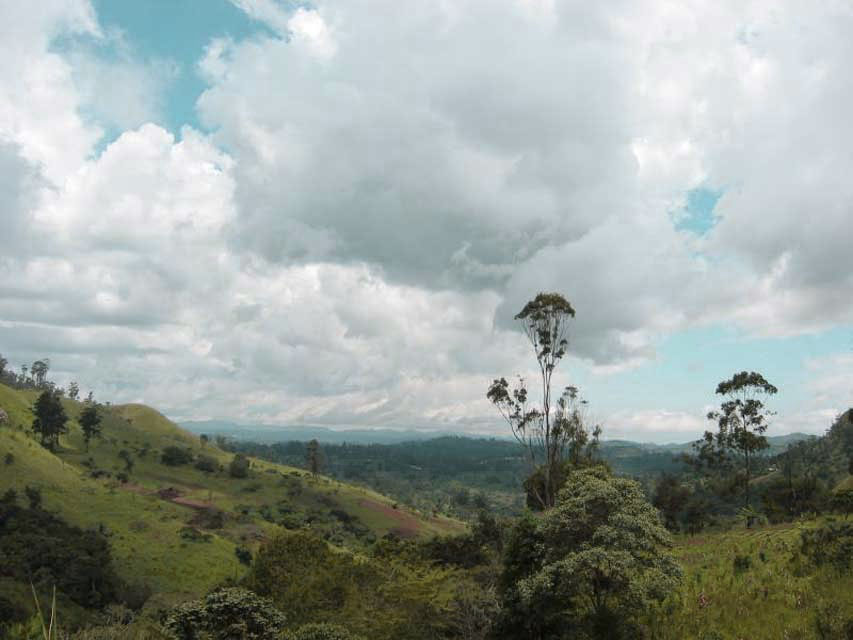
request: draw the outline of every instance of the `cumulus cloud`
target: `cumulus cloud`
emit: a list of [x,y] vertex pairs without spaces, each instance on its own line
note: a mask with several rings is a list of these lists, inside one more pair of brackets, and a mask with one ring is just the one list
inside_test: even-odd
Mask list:
[[51,50],[51,42],[61,34],[87,34],[94,36],[100,33],[92,7],[85,0],[59,1],[48,0],[38,3],[5,3],[0,12],[0,49],[3,55],[4,66],[0,78],[0,137],[19,146],[21,155],[30,162],[39,166],[47,178],[58,184],[87,157],[102,132],[97,126],[86,123],[77,110],[81,102],[73,83],[71,67],[62,56]]
[[[845,6],[654,0],[592,4],[512,0],[417,3],[345,1],[291,7],[273,0],[234,0],[236,5],[269,28],[243,40],[216,37],[199,56],[198,68],[209,85],[196,106],[207,133],[185,128],[176,136],[157,124],[172,73],[169,62],[138,61],[129,47],[110,59],[92,48],[119,37],[103,32],[90,5],[82,0],[0,9],[0,49],[8,63],[0,73],[0,194],[5,235],[0,240],[0,345],[16,359],[63,353],[63,375],[83,378],[114,400],[146,400],[179,417],[221,417],[335,424],[451,425],[484,432],[500,428],[482,396],[488,379],[528,369],[530,356],[511,318],[538,290],[562,290],[579,311],[571,336],[573,354],[602,376],[654,361],[660,341],[679,330],[709,325],[735,325],[754,335],[789,336],[853,323],[853,253],[849,246],[853,133],[847,115],[853,100],[849,74],[851,13]],[[661,438],[702,431],[693,414],[665,409],[612,411],[600,408],[622,436],[636,430]],[[674,226],[674,215],[697,187],[720,191],[713,228],[701,237]],[[837,396],[847,380],[841,373],[820,383]],[[122,130],[104,150],[96,146],[109,127]],[[821,415],[839,403],[826,399],[805,410]],[[58,51],[56,37],[69,38],[78,45]]]
[[23,157],[19,146],[11,142],[5,142],[0,139],[0,196],[3,202],[3,213],[2,220],[3,232],[0,236],[0,261],[7,260],[12,256],[25,255],[31,250],[29,229],[31,214],[34,204],[38,200],[42,180],[38,169]]

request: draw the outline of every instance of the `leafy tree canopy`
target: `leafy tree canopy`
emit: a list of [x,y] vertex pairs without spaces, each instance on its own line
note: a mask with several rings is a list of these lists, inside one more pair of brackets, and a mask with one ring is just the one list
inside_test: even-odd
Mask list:
[[208,638],[212,640],[230,640],[238,638],[242,640],[264,640],[274,638],[284,630],[286,620],[284,615],[275,608],[269,600],[243,588],[232,587],[215,590],[202,599],[184,603],[175,608],[166,619],[165,626],[178,640],[195,640],[199,638]]
[[639,485],[632,480],[611,477],[605,469],[591,468],[573,472],[558,496],[556,506],[546,513],[536,527],[541,551],[533,571],[517,583],[520,604],[551,618],[560,620],[566,628],[582,629],[595,638],[619,638],[631,633],[638,614],[653,603],[662,601],[680,583],[681,571],[674,559],[664,550],[672,543],[668,533],[661,525],[657,511],[647,502]]

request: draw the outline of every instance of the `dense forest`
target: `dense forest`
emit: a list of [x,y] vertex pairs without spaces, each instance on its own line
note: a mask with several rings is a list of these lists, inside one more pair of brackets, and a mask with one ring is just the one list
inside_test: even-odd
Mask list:
[[[324,474],[346,482],[364,485],[416,508],[427,510],[436,509],[467,519],[475,517],[480,509],[485,508],[502,515],[519,515],[525,508],[523,482],[528,472],[528,465],[516,442],[504,439],[443,436],[437,438],[392,444],[320,443],[320,465]],[[690,451],[690,444],[661,446],[624,441],[603,440],[598,446],[598,456],[615,474],[636,478],[650,495],[661,474],[680,475],[691,469],[683,454]],[[306,463],[309,441],[288,440],[276,443],[253,442],[243,439],[222,439],[222,445],[229,450],[293,466],[302,466]],[[768,468],[776,464],[774,455],[784,452],[790,444],[809,439],[803,435],[768,438],[768,454],[764,456],[764,467]]]
[[790,440],[782,451],[764,436],[772,413],[765,404],[779,390],[757,372],[737,372],[718,385],[706,435],[687,448],[643,448],[624,441],[607,446],[602,427],[589,421],[586,403],[574,386],[552,394],[550,376],[566,352],[565,328],[575,310],[558,294],[539,294],[518,315],[543,375],[537,386],[496,378],[485,390],[514,441],[448,437],[393,445],[329,445],[314,441],[260,444],[187,433],[147,406],[99,403],[91,393],[82,400],[76,383],[64,389],[50,382],[47,359],[13,373],[0,366],[0,628],[6,638],[221,640],[276,638],[290,640],[505,639],[850,638],[853,630],[853,409],[839,415],[823,436]]

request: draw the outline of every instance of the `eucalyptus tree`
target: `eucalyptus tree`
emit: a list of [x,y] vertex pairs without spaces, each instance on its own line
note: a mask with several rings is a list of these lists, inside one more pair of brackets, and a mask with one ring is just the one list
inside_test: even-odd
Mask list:
[[45,359],[36,361],[32,363],[30,370],[35,386],[39,388],[45,385],[45,384],[50,366],[50,360],[46,358]]
[[553,506],[558,486],[557,476],[570,444],[587,436],[576,388],[568,386],[555,401],[552,392],[552,375],[567,352],[569,323],[576,313],[572,306],[560,293],[540,293],[515,316],[532,346],[539,371],[540,394],[541,402],[533,402],[524,377],[520,377],[512,388],[504,377],[494,380],[487,391],[487,397],[498,409],[509,425],[513,435],[524,448],[535,473],[542,470],[542,488],[533,487],[535,499],[544,510]]
[[775,395],[778,390],[759,373],[742,371],[719,383],[715,392],[724,398],[719,409],[709,412],[707,417],[718,425],[716,433],[709,431],[694,446],[698,451],[698,459],[711,467],[740,467],[740,472],[734,479],[743,486],[745,508],[750,505],[750,484],[752,477],[752,467],[756,456],[770,445],[764,435],[769,425],[768,418],[775,414],[765,406],[761,398]]

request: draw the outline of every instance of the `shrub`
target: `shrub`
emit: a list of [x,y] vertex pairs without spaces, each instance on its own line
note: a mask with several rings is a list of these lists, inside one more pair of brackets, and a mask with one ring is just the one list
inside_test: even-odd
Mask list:
[[252,561],[252,555],[251,550],[243,546],[235,547],[235,554],[239,562],[244,565],[250,566]]
[[486,562],[486,558],[483,547],[480,542],[471,534],[454,536],[436,537],[420,544],[421,552],[426,560],[432,561],[445,566],[456,566],[469,569]]
[[27,497],[30,509],[36,510],[41,508],[42,498],[40,487],[27,485],[24,490],[26,497]]
[[221,529],[225,524],[225,513],[221,510],[214,507],[207,507],[197,511],[195,516],[190,520],[189,524],[206,529]]
[[746,555],[736,555],[733,560],[733,569],[735,574],[739,574],[748,571],[752,565],[752,561],[750,556]]
[[853,488],[839,491],[833,495],[831,502],[832,509],[837,513],[843,514],[845,519],[853,512]]
[[296,630],[285,633],[282,640],[361,640],[361,636],[354,635],[344,627],[337,625],[321,623],[303,625]]
[[209,456],[204,455],[200,455],[196,461],[195,468],[207,473],[212,473],[218,471],[218,462],[213,458]]
[[204,533],[193,527],[189,526],[184,526],[179,532],[180,537],[184,540],[191,542],[210,542],[212,539],[212,535]]
[[802,531],[800,551],[816,566],[830,565],[838,572],[844,574],[849,572],[853,563],[853,523],[845,522],[831,522],[817,528]]
[[190,463],[194,459],[191,450],[175,446],[167,446],[163,451],[161,455],[161,462],[166,465],[171,466],[177,466]]
[[82,607],[99,608],[115,600],[120,582],[113,568],[108,541],[102,533],[82,530],[68,524],[47,511],[20,507],[13,502],[3,502],[0,507],[0,572],[3,576],[27,584],[33,580],[37,589],[48,591],[55,586],[58,592]]
[[242,454],[237,453],[229,465],[229,475],[234,478],[244,478],[248,477],[249,465],[249,460]]
[[817,605],[814,621],[816,636],[819,640],[848,640],[853,637],[853,617],[846,617],[843,612],[843,607],[836,602],[824,602]]
[[0,631],[3,629],[4,623],[19,622],[26,620],[28,616],[28,611],[19,604],[1,595],[0,596]]
[[407,562],[398,556],[367,558],[337,552],[322,540],[307,532],[279,534],[261,546],[256,554],[247,580],[258,593],[269,596],[282,611],[286,611],[290,622],[297,627],[319,621],[343,625],[354,634],[360,634],[373,640],[430,640],[447,636],[449,623],[446,613],[459,574],[454,570]]
[[177,607],[167,616],[164,626],[179,640],[195,640],[201,636],[213,640],[230,640],[234,638],[245,640],[264,640],[274,637],[285,629],[285,616],[276,609],[269,600],[243,588],[223,588],[212,592],[202,599],[185,603]]

